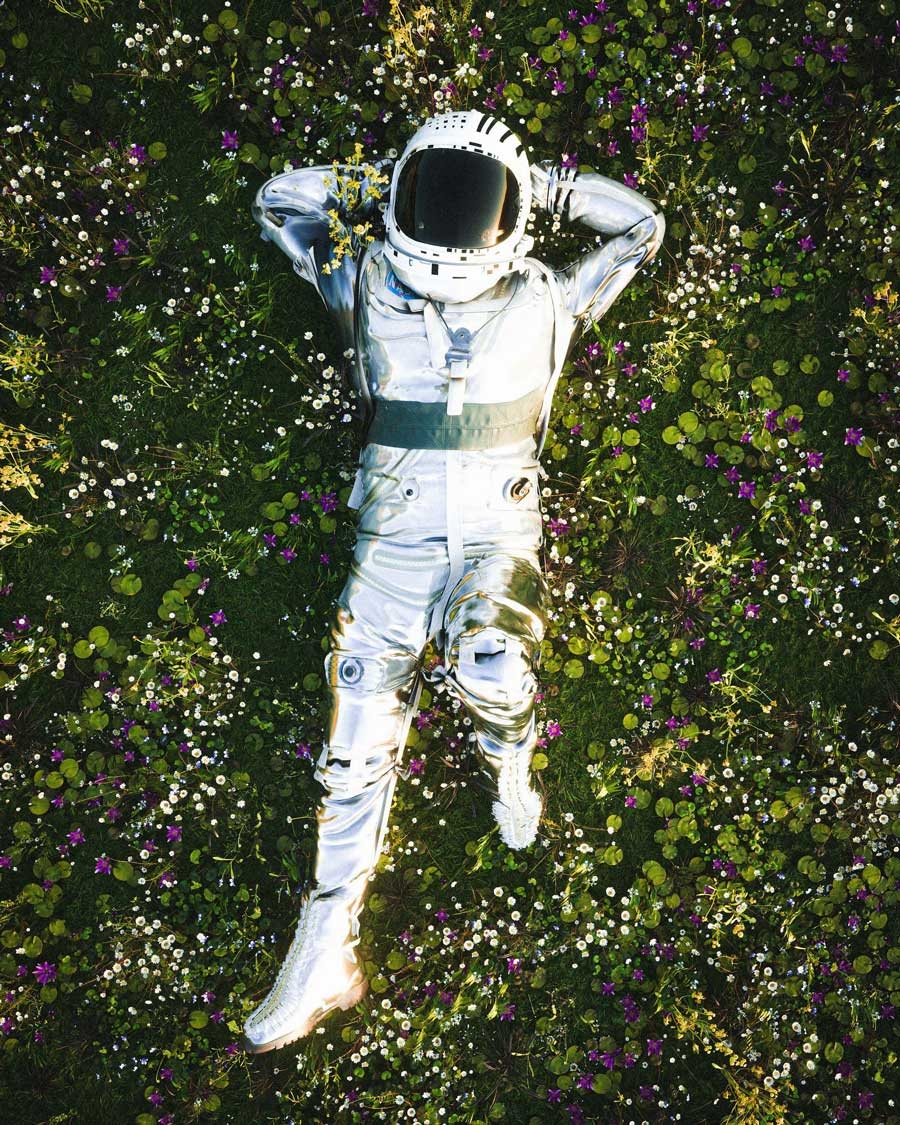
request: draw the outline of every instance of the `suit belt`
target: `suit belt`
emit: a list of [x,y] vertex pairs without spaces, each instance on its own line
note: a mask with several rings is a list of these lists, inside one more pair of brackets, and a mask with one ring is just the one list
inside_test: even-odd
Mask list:
[[464,403],[460,415],[447,415],[446,402],[424,402],[375,399],[375,414],[366,435],[366,442],[401,448],[456,450],[485,450],[518,442],[534,435],[545,392],[541,387],[514,401],[502,403]]

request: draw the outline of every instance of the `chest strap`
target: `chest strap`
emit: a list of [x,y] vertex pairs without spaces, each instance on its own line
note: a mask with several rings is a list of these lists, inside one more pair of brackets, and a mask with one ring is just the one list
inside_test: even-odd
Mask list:
[[375,415],[366,436],[366,442],[400,448],[454,450],[484,450],[518,442],[534,435],[546,389],[541,387],[516,400],[504,403],[464,403],[460,415],[448,415],[446,402],[424,402],[375,399]]

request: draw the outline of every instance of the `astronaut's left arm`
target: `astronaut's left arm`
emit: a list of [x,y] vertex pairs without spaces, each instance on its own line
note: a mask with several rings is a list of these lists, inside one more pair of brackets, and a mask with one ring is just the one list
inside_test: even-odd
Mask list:
[[599,173],[579,172],[545,163],[532,166],[532,189],[535,206],[552,214],[558,214],[565,221],[579,221],[608,238],[606,242],[557,274],[562,286],[566,304],[572,315],[588,322],[600,319],[641,267],[653,258],[661,246],[665,229],[665,219],[658,207],[639,193]]

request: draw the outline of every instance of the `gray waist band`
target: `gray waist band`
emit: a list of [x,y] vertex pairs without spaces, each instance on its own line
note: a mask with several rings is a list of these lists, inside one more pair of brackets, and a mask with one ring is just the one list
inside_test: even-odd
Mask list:
[[464,403],[461,415],[447,415],[444,402],[424,402],[375,399],[375,415],[366,436],[367,442],[388,446],[414,449],[483,450],[517,442],[534,435],[544,396],[544,388],[538,388],[519,399],[505,403]]

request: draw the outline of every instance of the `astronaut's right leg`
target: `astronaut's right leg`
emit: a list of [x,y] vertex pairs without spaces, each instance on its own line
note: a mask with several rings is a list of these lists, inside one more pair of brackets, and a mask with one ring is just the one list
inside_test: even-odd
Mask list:
[[[315,775],[325,788],[317,810],[318,837],[313,880],[305,890],[293,941],[272,990],[244,1024],[244,1046],[254,1054],[285,1045],[308,1034],[330,1011],[355,1005],[368,987],[355,953],[359,937],[358,917],[383,845],[402,751],[413,707],[420,654],[425,643],[427,615],[437,595],[431,588],[433,573],[418,557],[413,574],[402,571],[408,556],[383,546],[373,551],[363,543],[357,551],[357,564],[342,594],[326,670],[331,699],[330,727]],[[378,565],[393,560],[394,570]]]

